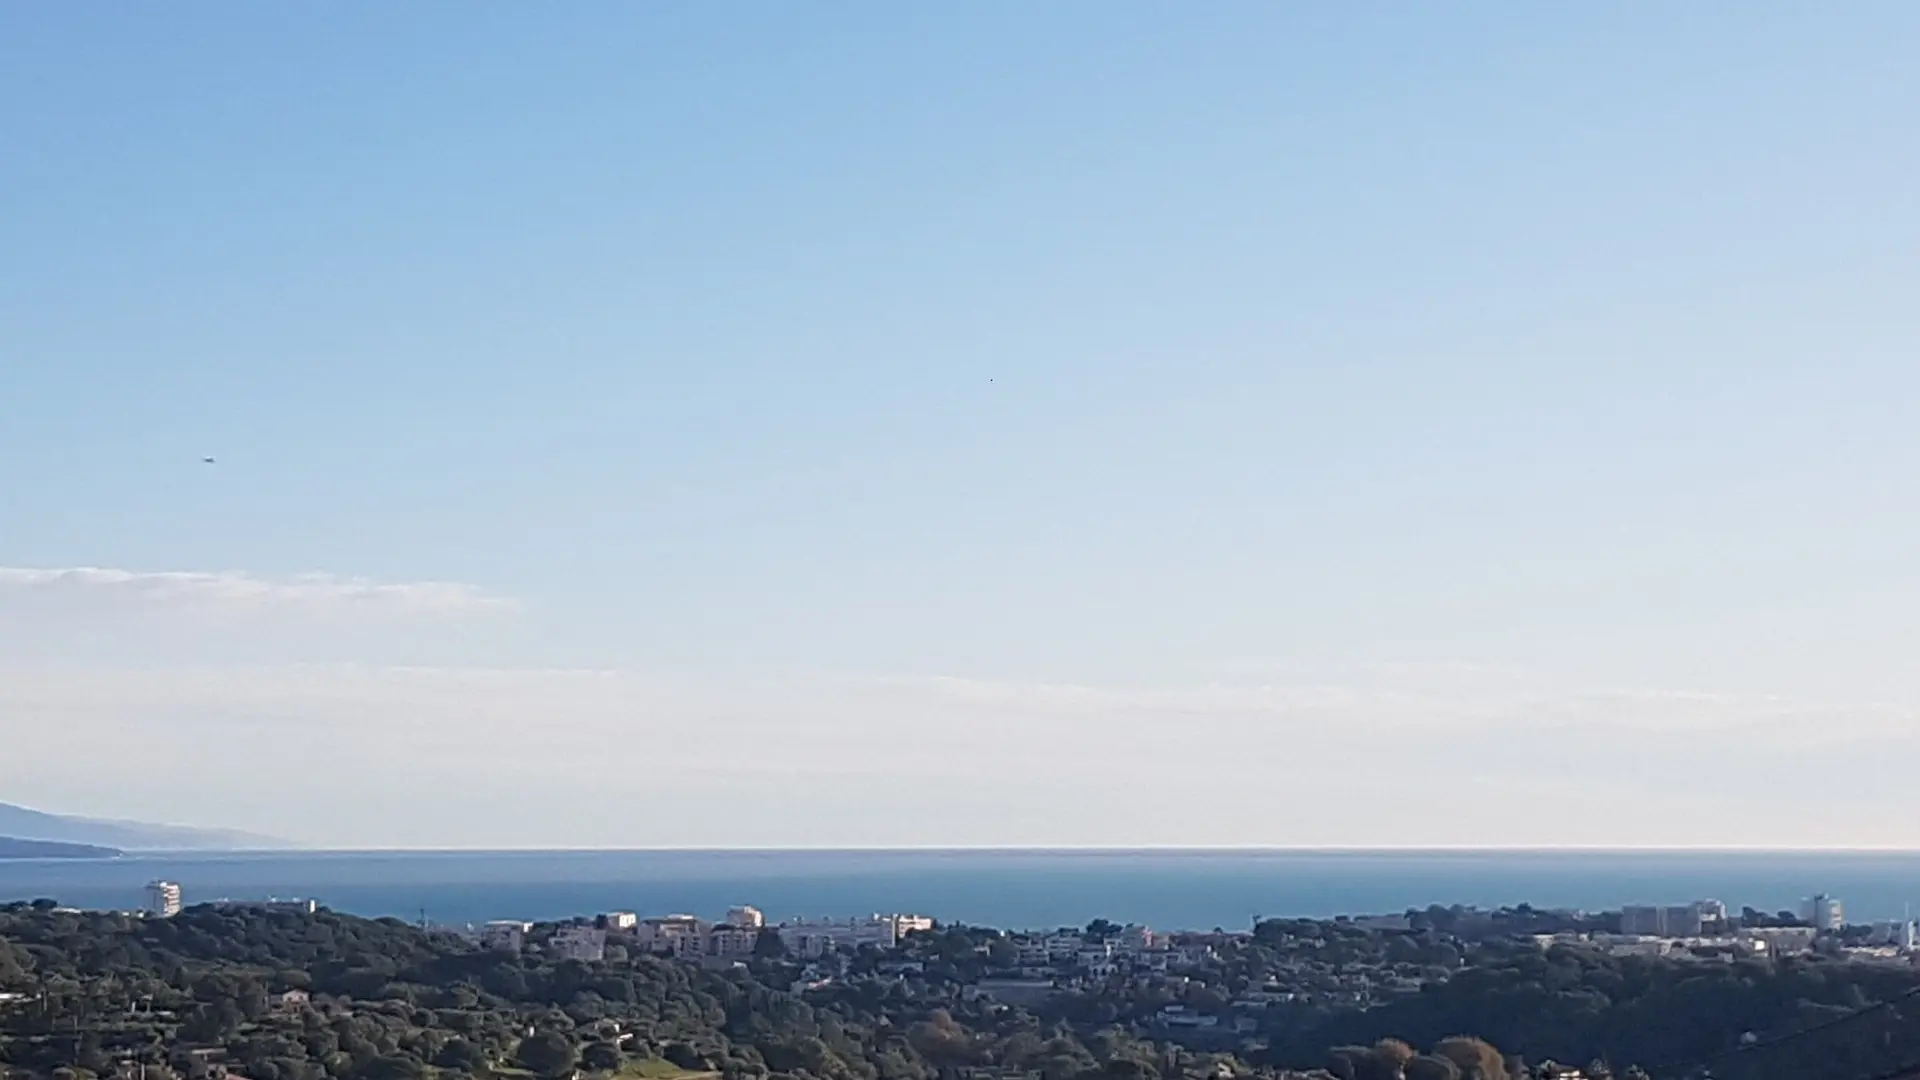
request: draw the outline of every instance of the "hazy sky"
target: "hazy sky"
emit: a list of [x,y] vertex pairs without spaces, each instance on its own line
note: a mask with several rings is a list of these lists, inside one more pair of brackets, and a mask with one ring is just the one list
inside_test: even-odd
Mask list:
[[328,845],[1498,844],[1920,846],[1920,486],[1920,6],[1905,2],[1411,6],[1326,4],[262,5],[0,6],[0,799],[64,811],[242,827]]

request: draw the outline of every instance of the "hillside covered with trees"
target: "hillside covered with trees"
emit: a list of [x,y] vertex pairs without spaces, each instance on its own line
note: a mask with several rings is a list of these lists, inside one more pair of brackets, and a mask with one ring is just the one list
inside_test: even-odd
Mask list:
[[[329,913],[194,908],[171,920],[57,909],[46,903],[0,908],[0,1071],[29,1080],[100,1077],[277,1080],[458,1080],[466,1077],[555,1078],[586,1074],[656,1080],[710,1076],[727,1080],[1248,1080],[1506,1080],[1550,1074],[1549,1059],[1578,1064],[1588,1077],[1633,1076],[1632,1064],[1654,1065],[1655,1080],[1681,1080],[1708,1064],[1720,1080],[1865,1079],[1920,1056],[1920,1012],[1908,1007],[1920,978],[1911,968],[1823,961],[1710,963],[1611,958],[1574,949],[1483,948],[1461,972],[1412,996],[1361,1011],[1277,1007],[1224,1041],[1172,1038],[1124,1019],[1139,987],[1116,987],[1016,1009],[971,992],[941,973],[943,954],[956,965],[982,953],[982,931],[951,927],[912,945],[914,978],[848,978],[818,992],[793,990],[798,965],[774,954],[722,968],[614,951],[602,962],[552,961],[539,952],[487,952],[459,935]],[[865,966],[883,970],[890,958],[866,956]]]

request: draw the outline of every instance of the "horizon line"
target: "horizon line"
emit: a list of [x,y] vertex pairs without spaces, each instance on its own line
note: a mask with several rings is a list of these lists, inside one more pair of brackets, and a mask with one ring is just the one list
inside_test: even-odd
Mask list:
[[1380,845],[1275,845],[1093,844],[1071,845],[1025,844],[952,845],[802,845],[540,846],[309,846],[222,848],[119,848],[124,857],[250,855],[464,854],[479,855],[556,854],[1010,854],[1033,855],[1056,854],[1146,855],[1163,854],[1350,854],[1361,855],[1528,854],[1695,854],[1920,855],[1920,846],[1864,845],[1844,846],[1696,845],[1508,845],[1504,844]]

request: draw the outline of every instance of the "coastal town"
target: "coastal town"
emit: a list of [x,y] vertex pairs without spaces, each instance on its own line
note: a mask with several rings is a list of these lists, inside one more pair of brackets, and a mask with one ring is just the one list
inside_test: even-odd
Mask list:
[[[487,950],[591,965],[653,955],[720,970],[751,965],[789,970],[788,990],[805,995],[881,992],[924,1003],[980,1002],[1023,1007],[1076,998],[1108,1002],[1113,1019],[1159,1037],[1247,1036],[1283,1020],[1290,1009],[1367,1010],[1440,984],[1494,952],[1567,948],[1617,958],[1658,958],[1715,963],[1803,956],[1905,966],[1920,965],[1920,929],[1912,919],[1849,924],[1842,900],[1822,894],[1805,899],[1797,911],[1765,913],[1710,900],[1593,913],[1522,905],[1491,910],[1440,906],[1397,914],[1259,920],[1248,930],[1167,931],[1098,919],[1081,928],[1002,929],[946,924],[926,915],[898,913],[772,921],[756,906],[740,904],[715,917],[614,911],[551,922],[506,919],[433,931],[460,936]],[[157,881],[147,888],[147,916],[168,917],[183,909],[180,885]],[[314,900],[215,900],[215,908],[312,913]]]
[[[138,910],[87,910],[44,900],[0,905],[0,1065],[9,1055],[19,1077],[60,1080],[63,1061],[123,1080],[421,1080],[480,1077],[778,1080],[1460,1080],[1598,1080],[1692,1075],[1688,1071],[1608,1067],[1718,1054],[1885,1009],[1920,996],[1920,955],[1911,921],[1852,923],[1837,897],[1813,895],[1792,911],[1764,912],[1707,900],[1589,912],[1530,907],[1433,906],[1399,913],[1257,919],[1244,929],[1167,930],[1098,918],[1079,926],[1004,930],[904,912],[776,920],[750,903],[701,914],[614,910],[560,919],[498,919],[462,926],[338,913],[316,898],[196,898],[178,882],[154,881]],[[1806,1076],[1804,1060],[1778,1051],[1733,1080]],[[1872,1053],[1901,1052],[1885,1035]]]

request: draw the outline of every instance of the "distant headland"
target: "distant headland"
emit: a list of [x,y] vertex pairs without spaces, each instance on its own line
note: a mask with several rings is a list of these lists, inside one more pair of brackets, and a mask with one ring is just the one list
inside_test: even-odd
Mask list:
[[40,843],[97,849],[91,853],[63,855],[48,853],[37,855],[16,854],[9,857],[104,857],[139,851],[219,851],[285,849],[297,846],[282,840],[235,831],[80,817],[50,813],[0,802],[0,837],[8,838],[0,843]]
[[125,853],[116,848],[95,845],[28,839],[0,835],[0,859],[104,859],[121,857]]

